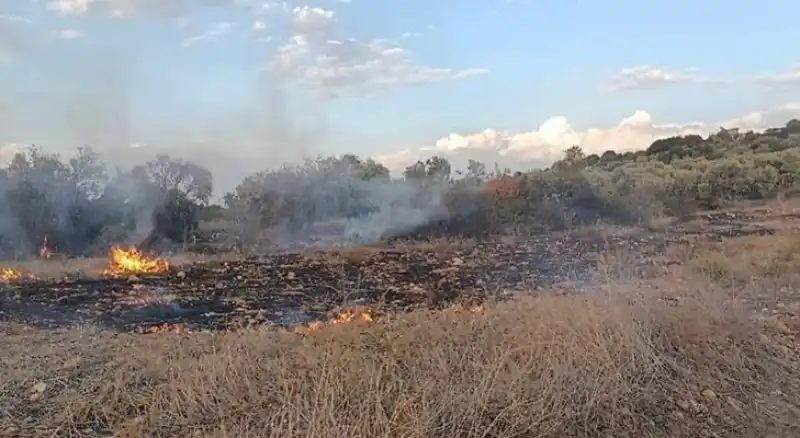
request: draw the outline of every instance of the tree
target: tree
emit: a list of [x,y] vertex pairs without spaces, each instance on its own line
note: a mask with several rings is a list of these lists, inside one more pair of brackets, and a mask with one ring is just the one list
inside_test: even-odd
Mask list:
[[578,171],[586,167],[586,156],[581,147],[576,145],[569,148],[564,151],[564,158],[554,163],[553,168],[560,171]]
[[407,167],[403,173],[405,179],[412,180],[417,180],[436,181],[441,182],[450,181],[452,172],[452,168],[450,162],[446,158],[439,156],[434,156],[423,161],[419,161]]
[[600,162],[604,163],[608,163],[613,162],[618,160],[619,158],[618,154],[615,151],[611,150],[606,150],[600,157]]
[[164,202],[162,203],[154,210],[152,220],[156,232],[174,242],[183,243],[188,241],[193,234],[197,231],[198,225],[198,216],[200,208],[195,202],[188,198],[187,194],[177,189],[170,189],[166,194]]
[[140,183],[145,184],[149,183],[162,195],[176,189],[184,194],[186,198],[201,204],[207,204],[212,194],[213,186],[213,177],[209,170],[195,163],[179,159],[174,159],[165,154],[160,155],[143,165],[135,166],[131,171],[132,176]]
[[425,163],[422,161],[418,161],[406,167],[403,173],[403,177],[407,180],[424,180],[427,176],[427,171]]
[[487,176],[487,169],[485,164],[481,162],[475,160],[469,159],[467,167],[467,179],[474,182],[481,182],[485,180]]
[[786,130],[787,130],[789,134],[800,134],[800,120],[796,119],[792,119],[786,123]]

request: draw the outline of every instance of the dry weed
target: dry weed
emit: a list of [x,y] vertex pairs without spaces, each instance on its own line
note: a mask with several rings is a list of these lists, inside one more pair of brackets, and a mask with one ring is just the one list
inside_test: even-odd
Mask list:
[[4,325],[0,345],[0,435],[26,437],[54,436],[341,437],[668,437],[786,437],[797,436],[800,416],[800,361],[788,346],[795,326],[777,329],[754,317],[746,298],[756,292],[754,282],[735,290],[736,282],[719,282],[719,275],[739,275],[737,265],[754,269],[747,275],[778,269],[793,270],[800,266],[790,239],[734,241],[717,249],[734,257],[731,266],[707,260],[705,249],[694,252],[681,274],[644,283],[621,280],[571,295],[542,294],[484,307],[478,314],[454,308],[438,312],[419,311],[370,324],[340,324],[304,334],[260,330],[239,334],[174,334],[139,336],[86,328],[45,332]]

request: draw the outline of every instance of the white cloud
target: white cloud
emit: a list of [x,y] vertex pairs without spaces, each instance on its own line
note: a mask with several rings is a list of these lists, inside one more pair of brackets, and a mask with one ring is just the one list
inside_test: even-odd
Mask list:
[[250,0],[50,0],[47,4],[47,8],[62,14],[71,15],[81,15],[95,10],[99,10],[107,15],[120,18],[125,17],[147,15],[174,18],[179,18],[188,12],[194,6],[219,6],[223,7],[230,6],[253,7],[257,2]]
[[256,32],[262,32],[265,30],[267,26],[265,22],[261,20],[257,20],[253,23],[252,30]]
[[419,37],[423,36],[423,33],[421,32],[416,31],[412,32],[411,31],[407,32],[403,32],[405,33],[401,34],[401,38],[405,38],[404,39],[408,38]]
[[202,42],[208,42],[217,40],[220,37],[225,34],[233,27],[233,23],[229,22],[217,22],[210,29],[202,33],[184,39],[181,43],[181,47],[189,47]]
[[51,10],[57,11],[63,14],[82,14],[88,12],[90,7],[96,0],[54,0],[47,3],[47,8]]
[[724,82],[723,78],[716,77],[703,74],[696,69],[689,69],[681,70],[656,67],[644,65],[635,67],[625,68],[610,77],[606,88],[610,91],[626,91],[657,88],[668,85],[682,83],[715,83]]
[[57,38],[67,40],[78,39],[83,37],[83,33],[76,29],[63,29],[58,31],[54,32],[54,34]]
[[292,34],[269,63],[269,69],[288,78],[298,78],[325,96],[337,96],[349,91],[364,95],[374,95],[401,86],[422,84],[464,78],[485,73],[484,69],[476,68],[458,69],[417,65],[408,51],[386,40],[378,39],[363,41],[352,38],[337,38],[335,29],[338,20],[334,11],[304,6],[293,9]]
[[784,88],[784,87],[800,85],[800,65],[796,65],[791,68],[783,72],[766,74],[755,77],[756,82],[761,84],[770,88]]
[[454,165],[461,166],[468,159],[480,159],[487,163],[498,162],[502,167],[523,168],[533,165],[545,166],[561,158],[564,150],[573,145],[580,145],[587,154],[602,154],[605,150],[628,151],[644,149],[657,139],[673,136],[694,134],[705,135],[718,131],[720,127],[759,130],[782,125],[792,118],[800,118],[800,101],[761,111],[755,111],[733,119],[716,122],[656,123],[648,112],[640,110],[610,127],[581,129],[572,126],[564,116],[552,117],[531,131],[514,133],[492,129],[466,134],[452,133],[428,146],[410,148],[375,157],[396,172],[419,159],[423,159],[435,155],[443,155],[454,161]]

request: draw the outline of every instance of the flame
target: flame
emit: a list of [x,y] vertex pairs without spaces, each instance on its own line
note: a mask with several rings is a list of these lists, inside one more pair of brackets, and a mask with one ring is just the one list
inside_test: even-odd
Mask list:
[[344,310],[339,312],[336,317],[328,321],[314,321],[305,325],[295,326],[293,330],[298,333],[304,333],[313,331],[317,331],[329,324],[334,324],[332,325],[359,322],[373,322],[374,320],[373,314],[368,310]]
[[368,322],[373,322],[373,318],[371,313],[367,310],[359,311],[349,310],[345,310],[347,311],[340,312],[336,318],[331,321],[333,324],[337,324],[350,323],[355,321]]
[[40,249],[39,250],[39,254],[40,258],[45,259],[49,259],[52,257],[52,253],[48,247],[48,238],[46,234],[43,239],[43,243]]
[[11,268],[0,268],[0,281],[5,282],[9,282],[19,280],[22,278],[22,274],[19,270]]
[[119,246],[115,246],[111,248],[109,256],[109,267],[104,270],[105,275],[135,274],[144,273],[162,273],[169,270],[169,264],[165,259],[156,257],[149,257],[141,253],[138,249],[134,248],[125,249]]

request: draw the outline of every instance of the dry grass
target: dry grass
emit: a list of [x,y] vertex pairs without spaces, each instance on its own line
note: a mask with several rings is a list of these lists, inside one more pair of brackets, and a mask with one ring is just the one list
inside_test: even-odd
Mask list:
[[103,257],[98,257],[94,258],[55,258],[47,260],[41,259],[27,260],[2,266],[17,269],[27,274],[31,274],[40,279],[53,279],[63,277],[68,274],[72,275],[95,276],[99,275],[108,266],[108,259]]
[[751,236],[734,239],[719,243],[701,243],[684,249],[683,258],[707,276],[717,281],[741,286],[752,282],[778,278],[796,280],[794,275],[800,265],[800,230],[792,229],[769,236]]
[[[716,249],[728,254],[712,260],[712,247],[685,251],[684,264],[668,276],[644,283],[633,280],[595,285],[576,295],[546,294],[489,306],[479,315],[455,309],[435,313],[419,312],[375,323],[335,326],[305,335],[263,330],[244,334],[136,336],[86,328],[57,332],[41,332],[4,324],[0,344],[0,436],[17,436],[344,437],[466,437],[800,437],[800,364],[792,316],[800,307],[788,307],[761,319],[747,297],[765,291],[765,284],[739,281],[741,275],[767,273],[786,287],[800,285],[794,273],[800,265],[791,236],[771,241],[767,238],[735,241]],[[787,292],[787,307],[800,302],[798,293]],[[784,326],[766,323],[781,316]],[[725,281],[724,275],[736,275],[736,281]]]

